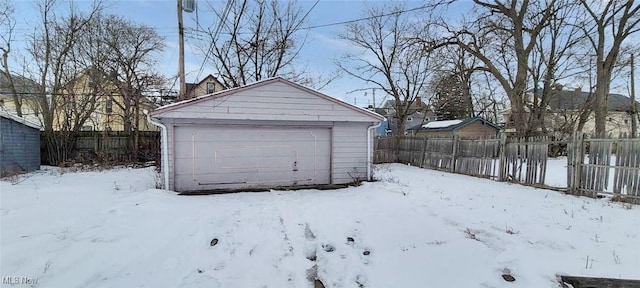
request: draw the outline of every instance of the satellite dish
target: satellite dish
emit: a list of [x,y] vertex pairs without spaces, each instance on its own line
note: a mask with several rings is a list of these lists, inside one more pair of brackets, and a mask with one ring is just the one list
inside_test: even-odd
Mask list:
[[196,5],[195,0],[183,0],[183,11],[189,13],[193,12],[196,8]]

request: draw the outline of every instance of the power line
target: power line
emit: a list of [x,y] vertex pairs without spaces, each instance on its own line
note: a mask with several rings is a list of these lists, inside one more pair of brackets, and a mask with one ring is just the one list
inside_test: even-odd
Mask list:
[[[380,14],[349,20],[316,25],[304,27],[300,27],[294,30],[308,30],[327,27],[347,24],[379,18],[393,15],[406,13],[426,9],[430,7],[429,3],[421,6],[402,10]],[[209,32],[203,29],[191,29],[189,30],[195,33],[207,33]],[[251,34],[247,32],[244,33],[240,32],[235,34]],[[220,33],[223,34],[232,34],[230,33]]]
[[[205,63],[206,63],[211,52],[213,46],[213,42],[217,37],[221,29],[223,22],[226,21],[226,17],[228,17],[228,14],[231,10],[231,1],[229,1],[225,7],[223,11],[222,17],[220,18],[220,22],[213,35],[212,40],[206,52],[204,60],[202,62],[198,72],[196,76],[196,81],[198,81],[201,74],[204,68]],[[198,21],[198,26],[200,25]],[[196,30],[194,29],[194,31],[198,31]]]
[[394,15],[411,12],[428,8],[430,5],[426,4],[421,6],[403,10],[392,12],[381,14],[371,16],[344,21],[318,25],[299,28],[299,30],[307,30],[327,27],[347,24],[379,18]]

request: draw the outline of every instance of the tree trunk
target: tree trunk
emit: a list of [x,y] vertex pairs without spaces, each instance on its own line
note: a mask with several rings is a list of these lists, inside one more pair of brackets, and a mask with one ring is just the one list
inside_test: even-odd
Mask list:
[[7,50],[3,50],[3,56],[2,54],[3,60],[3,65],[9,85],[10,90],[15,106],[16,113],[18,117],[23,117],[22,108],[22,97],[19,96],[15,87],[14,81],[9,69],[8,62],[8,55],[9,51]]
[[607,136],[606,126],[607,108],[608,80],[609,78],[605,75],[604,71],[600,71],[600,67],[598,67],[597,78],[597,83],[595,91],[595,100],[593,109],[595,113],[595,132],[597,138],[606,138]]
[[516,130],[516,135],[519,137],[525,137],[529,134],[528,119],[528,114],[525,108],[523,96],[510,95],[511,112],[511,116]]

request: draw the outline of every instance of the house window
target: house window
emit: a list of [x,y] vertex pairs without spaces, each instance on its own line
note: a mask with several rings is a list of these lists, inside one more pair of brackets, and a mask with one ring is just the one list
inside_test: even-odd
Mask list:
[[113,101],[111,99],[107,99],[109,100],[106,100],[105,105],[105,111],[108,115],[109,114],[113,112],[112,107],[113,109]]
[[84,125],[86,126],[82,126],[81,131],[93,131],[93,126],[89,125]]
[[215,92],[215,83],[213,82],[207,82],[206,90],[207,92],[205,93],[210,94]]

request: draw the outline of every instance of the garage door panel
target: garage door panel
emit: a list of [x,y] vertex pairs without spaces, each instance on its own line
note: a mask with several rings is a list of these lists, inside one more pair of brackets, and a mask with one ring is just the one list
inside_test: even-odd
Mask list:
[[250,171],[246,171],[230,173],[219,173],[214,177],[210,177],[210,174],[197,174],[193,175],[189,174],[177,174],[176,176],[187,178],[195,176],[196,180],[193,181],[202,189],[216,189],[216,187],[204,187],[207,186],[213,186],[221,184],[234,184],[238,185],[243,184],[249,184],[244,187],[254,187],[275,184],[274,186],[299,185],[317,184],[317,174],[322,174],[329,173],[329,170],[310,171],[302,171],[292,179],[288,177],[283,179],[286,175],[278,171],[263,171],[259,173],[255,173]]
[[330,151],[330,130],[326,128],[278,128],[182,126],[176,128],[176,139],[182,139],[175,142],[176,182],[176,190],[190,190],[228,188],[238,188],[262,186],[279,186],[329,183]]

